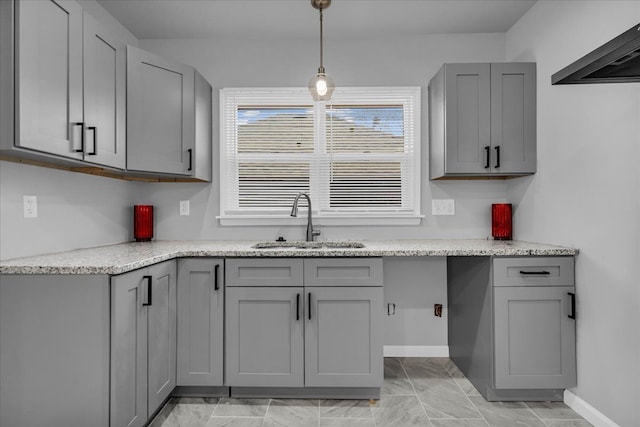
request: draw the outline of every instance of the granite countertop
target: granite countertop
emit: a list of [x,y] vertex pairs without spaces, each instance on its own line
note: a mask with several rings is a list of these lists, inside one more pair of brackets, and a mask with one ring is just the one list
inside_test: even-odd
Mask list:
[[304,248],[287,247],[267,249],[255,249],[251,247],[259,241],[168,241],[132,242],[0,261],[0,274],[119,274],[178,257],[361,257],[404,256],[546,256],[577,255],[578,249],[527,242],[460,239],[442,239],[440,240],[395,240],[373,241],[361,240],[365,248]]

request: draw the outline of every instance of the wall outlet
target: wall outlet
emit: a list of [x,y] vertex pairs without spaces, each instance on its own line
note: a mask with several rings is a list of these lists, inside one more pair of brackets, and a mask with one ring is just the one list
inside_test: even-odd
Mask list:
[[186,201],[180,201],[179,207],[180,215],[183,216],[189,216],[190,214],[190,203],[187,199]]
[[432,199],[432,215],[455,215],[455,204],[454,199]]
[[34,218],[38,217],[37,204],[37,196],[31,196],[23,195],[23,214],[24,218]]

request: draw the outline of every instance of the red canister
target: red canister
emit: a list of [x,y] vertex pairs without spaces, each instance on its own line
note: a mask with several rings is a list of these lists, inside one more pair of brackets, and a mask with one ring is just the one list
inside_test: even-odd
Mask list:
[[512,205],[507,203],[501,203],[499,204],[492,204],[492,235],[495,240],[512,240]]
[[134,205],[134,237],[136,241],[150,241],[153,237],[153,205]]

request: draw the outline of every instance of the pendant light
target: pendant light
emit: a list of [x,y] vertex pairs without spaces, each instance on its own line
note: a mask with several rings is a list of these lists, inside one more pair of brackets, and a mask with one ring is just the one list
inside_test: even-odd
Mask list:
[[330,99],[335,88],[333,81],[325,72],[323,65],[323,10],[329,7],[331,3],[331,0],[311,0],[311,3],[314,8],[319,10],[320,18],[320,65],[317,74],[310,79],[309,86],[309,90],[315,102],[316,101],[326,101]]

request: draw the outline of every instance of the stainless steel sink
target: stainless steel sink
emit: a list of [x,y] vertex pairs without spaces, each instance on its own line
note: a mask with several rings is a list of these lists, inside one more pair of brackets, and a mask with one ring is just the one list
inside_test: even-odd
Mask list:
[[293,248],[300,249],[316,249],[325,248],[340,249],[359,248],[363,248],[366,246],[360,242],[344,241],[330,241],[318,242],[296,241],[271,241],[267,242],[260,242],[252,246],[252,248],[257,249]]

